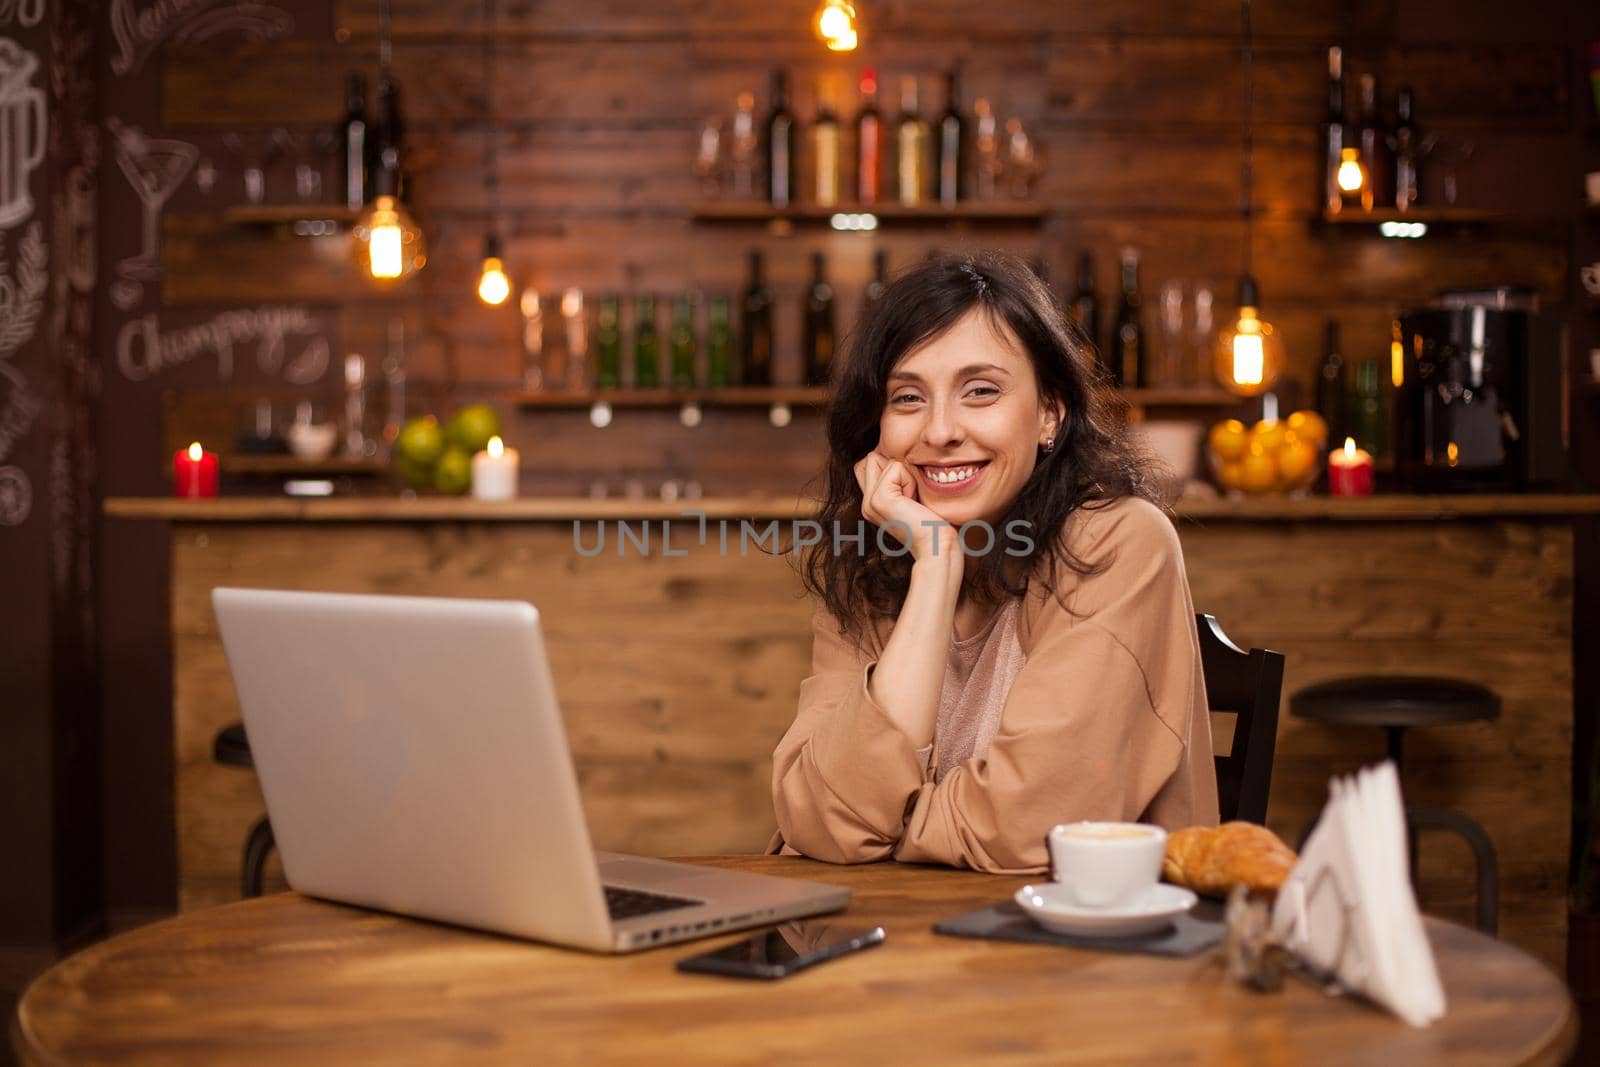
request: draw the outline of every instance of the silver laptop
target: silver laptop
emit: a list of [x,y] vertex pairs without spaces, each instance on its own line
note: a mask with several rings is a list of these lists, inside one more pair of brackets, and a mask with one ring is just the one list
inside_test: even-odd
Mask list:
[[217,588],[212,599],[283,867],[290,886],[309,895],[595,951],[623,952],[844,908],[851,894],[843,887],[593,851],[542,638],[538,611],[524,602],[289,592]]

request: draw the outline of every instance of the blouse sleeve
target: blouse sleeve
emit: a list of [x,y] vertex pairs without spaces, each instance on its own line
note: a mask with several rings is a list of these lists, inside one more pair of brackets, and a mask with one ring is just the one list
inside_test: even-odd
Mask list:
[[1138,821],[1183,764],[1195,714],[1198,648],[1176,533],[1158,509],[1135,500],[1086,518],[1085,542],[1073,546],[1100,570],[1072,584],[1066,606],[1049,594],[1031,593],[1024,613],[1026,662],[1011,686],[998,729],[984,757],[972,759],[917,789],[895,857],[903,861],[945,863],[991,872],[1033,872],[1048,868],[1045,832],[1056,823],[1081,820]]
[[797,717],[775,750],[773,780],[774,807],[780,835],[791,847],[812,858],[841,863],[867,862],[888,858],[902,836],[907,808],[926,776],[926,761],[868,692],[868,680],[875,661],[843,635],[832,615],[820,609],[813,618],[813,663],[811,675],[802,682]]

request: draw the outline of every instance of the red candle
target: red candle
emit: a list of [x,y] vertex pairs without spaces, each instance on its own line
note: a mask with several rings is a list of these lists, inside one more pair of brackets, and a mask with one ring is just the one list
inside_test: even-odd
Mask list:
[[173,478],[174,496],[189,498],[216,497],[218,493],[218,458],[216,453],[204,451],[196,441],[186,449],[179,450],[174,456]]
[[1328,463],[1329,494],[1333,496],[1370,496],[1374,490],[1374,468],[1371,453],[1356,448],[1353,438],[1347,438],[1343,449],[1330,453]]

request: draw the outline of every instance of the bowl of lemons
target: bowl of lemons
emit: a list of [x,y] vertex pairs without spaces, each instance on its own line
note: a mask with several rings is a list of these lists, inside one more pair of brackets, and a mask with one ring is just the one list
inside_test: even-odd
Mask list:
[[1217,482],[1228,492],[1250,495],[1306,493],[1316,481],[1325,463],[1328,427],[1318,412],[1305,410],[1292,413],[1285,419],[1260,420],[1250,426],[1237,419],[1224,420],[1212,426],[1207,436],[1207,452],[1210,468]]

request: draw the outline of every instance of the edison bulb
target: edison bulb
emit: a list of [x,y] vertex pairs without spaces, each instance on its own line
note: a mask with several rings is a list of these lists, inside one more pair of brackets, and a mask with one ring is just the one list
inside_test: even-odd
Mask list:
[[1218,334],[1215,353],[1215,373],[1221,384],[1238,395],[1255,396],[1267,391],[1275,384],[1282,372],[1285,360],[1285,353],[1282,339],[1271,324],[1260,318],[1257,307],[1247,305],[1241,307],[1235,320]]
[[846,0],[825,0],[814,20],[816,31],[831,51],[849,51],[857,48],[858,40],[857,15],[854,6]]
[[477,289],[477,293],[481,301],[490,306],[499,306],[508,299],[511,288],[510,280],[505,272],[501,259],[491,256],[484,259]]
[[425,240],[422,232],[393,195],[379,195],[357,221],[352,231],[358,260],[369,275],[378,281],[397,281],[408,277],[426,263]]

